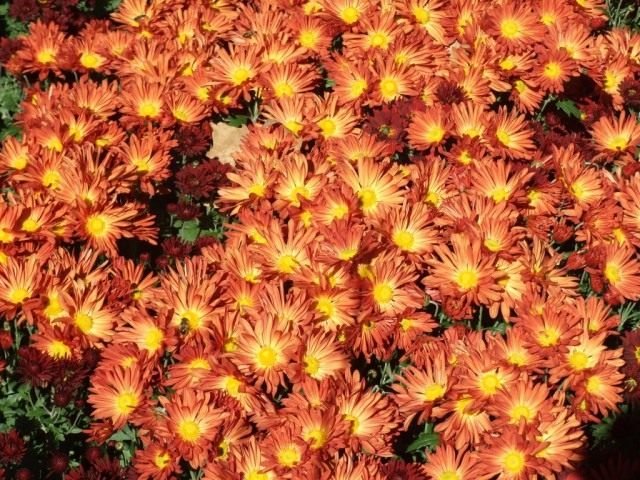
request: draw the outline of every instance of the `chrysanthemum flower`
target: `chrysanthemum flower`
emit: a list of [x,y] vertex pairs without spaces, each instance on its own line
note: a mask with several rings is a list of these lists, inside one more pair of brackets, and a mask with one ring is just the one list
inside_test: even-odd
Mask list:
[[405,96],[413,96],[417,94],[415,87],[415,80],[410,69],[390,62],[380,62],[375,69],[377,82],[374,92],[374,99],[381,103],[388,103]]
[[25,72],[39,72],[43,73],[49,70],[59,73],[62,63],[61,54],[67,43],[66,36],[62,33],[59,25],[52,22],[46,24],[39,21],[30,24],[29,33],[22,41],[21,47],[9,63],[9,69],[19,69]]
[[144,402],[143,383],[140,370],[135,368],[111,367],[113,368],[100,370],[92,377],[92,384],[89,390],[88,402],[94,408],[93,416],[98,419],[108,419],[112,421],[115,429],[119,429],[125,425],[135,411]]
[[478,478],[479,472],[479,467],[475,458],[468,453],[468,451],[455,449],[450,444],[441,444],[434,452],[430,454],[428,463],[422,466],[422,472],[431,479],[436,480],[469,480]]
[[565,468],[571,469],[578,462],[582,459],[581,449],[583,448],[586,439],[580,423],[577,418],[564,409],[557,408],[553,410],[555,414],[541,420],[537,428],[539,434],[536,438],[537,441],[545,445],[543,449],[538,451],[535,455],[535,457],[544,461],[544,466],[555,472],[558,472]]
[[625,298],[632,300],[637,300],[640,296],[640,264],[636,258],[635,251],[627,247],[621,247],[613,245],[607,247],[605,259],[602,272],[609,285],[618,293]]
[[458,451],[471,444],[475,445],[479,443],[482,435],[491,429],[490,418],[486,411],[480,410],[474,407],[474,400],[471,396],[464,394],[455,399],[447,401],[440,406],[436,406],[433,411],[433,417],[438,418],[447,417],[436,423],[435,430],[441,435],[442,441],[453,444]]
[[122,102],[122,113],[131,116],[131,123],[147,120],[157,121],[160,120],[165,108],[164,91],[163,86],[156,84],[146,83],[136,76],[135,79],[123,85],[121,94]]
[[418,112],[414,113],[411,123],[407,131],[410,144],[415,148],[425,150],[437,146],[442,143],[450,128],[447,118],[443,109],[439,107],[433,107],[423,112]]
[[499,41],[499,45],[503,46],[511,50],[523,49],[528,43],[537,41],[542,35],[543,31],[539,22],[535,14],[528,3],[508,2],[498,6],[491,13],[488,32],[496,37]]
[[514,158],[519,157],[529,159],[536,146],[532,143],[533,131],[527,127],[526,121],[523,115],[517,115],[514,111],[508,112],[507,108],[500,108],[494,119],[493,125],[495,138],[493,142],[494,149],[497,154],[502,154],[509,158]]
[[275,319],[271,317],[259,317],[258,321],[253,325],[246,324],[238,342],[237,350],[233,352],[233,358],[242,371],[252,374],[256,379],[258,384],[265,384],[268,391],[275,392],[278,386],[284,382],[286,369],[293,357],[294,352],[298,345],[298,340],[291,335],[275,328]]
[[536,425],[542,413],[546,415],[551,402],[548,402],[549,390],[546,385],[520,381],[511,388],[500,391],[492,401],[488,410],[496,415],[499,423],[507,423],[515,425]]
[[355,167],[346,161],[338,165],[340,175],[344,181],[359,198],[362,211],[366,216],[376,217],[383,212],[383,206],[401,205],[403,200],[403,188],[408,180],[401,174],[398,164],[377,163],[367,160],[359,160]]
[[160,402],[166,410],[168,428],[174,439],[173,446],[179,455],[190,464],[192,468],[200,468],[206,463],[211,443],[219,433],[219,428],[227,414],[222,410],[215,407],[209,393],[204,393],[190,389],[182,389],[170,398],[161,397]]
[[171,475],[181,473],[181,469],[178,462],[179,458],[172,453],[168,447],[157,444],[152,444],[143,449],[137,450],[133,460],[132,464],[140,480],[167,480]]
[[399,32],[399,27],[395,21],[394,15],[383,12],[376,12],[370,17],[364,17],[359,23],[358,33],[345,33],[343,36],[345,47],[351,50],[355,49],[363,51],[367,51],[371,49],[378,49],[384,51],[388,50],[390,46],[394,41]]
[[434,246],[435,256],[427,261],[431,268],[430,274],[423,279],[423,283],[430,289],[439,289],[442,293],[453,292],[457,295],[465,296],[477,303],[488,304],[499,299],[501,288],[497,282],[500,275],[493,265],[493,258],[482,253],[482,246],[480,241],[461,234],[456,234],[451,237],[452,248],[439,245]]
[[603,153],[609,153],[618,154],[624,152],[632,151],[640,142],[640,125],[634,116],[629,116],[623,111],[619,117],[613,119],[605,115],[593,125],[591,131],[596,148]]
[[339,395],[336,401],[339,411],[345,421],[347,421],[350,428],[350,443],[353,448],[363,447],[368,451],[380,455],[384,455],[391,451],[388,441],[391,433],[395,426],[395,410],[385,396],[378,392],[373,392],[363,388],[359,376],[354,376],[355,388]]
[[417,272],[411,266],[404,263],[402,257],[385,254],[375,258],[370,267],[369,284],[367,290],[367,299],[375,310],[385,315],[395,315],[406,309],[420,308],[424,300],[422,293],[415,283],[418,278]]
[[433,405],[443,399],[454,380],[451,376],[451,370],[445,367],[446,361],[445,354],[441,352],[429,360],[423,368],[417,368],[413,366],[406,368],[398,378],[398,383],[394,384],[393,388],[396,393],[392,396],[398,405],[400,414],[405,417],[404,422],[405,429],[416,416],[419,423],[423,423],[429,419]]
[[28,305],[29,299],[33,298],[40,293],[41,269],[36,254],[25,258],[16,258],[8,257],[5,264],[0,269],[0,313],[7,318],[11,318],[22,308],[23,312],[27,315],[29,310]]
[[117,252],[116,241],[121,238],[132,238],[136,237],[152,244],[156,244],[156,230],[154,226],[153,217],[142,215],[135,204],[129,203],[125,206],[109,205],[97,206],[93,209],[79,212],[80,230],[82,237],[86,238],[88,246],[115,256]]
[[554,93],[558,93],[563,91],[564,85],[569,79],[569,78],[578,74],[578,69],[567,53],[561,52],[554,52],[540,59],[540,66],[535,68],[533,74],[534,82],[542,91]]
[[484,479],[492,478],[497,475],[501,478],[513,480],[522,480],[534,477],[536,473],[539,460],[535,457],[537,446],[534,442],[529,442],[518,433],[513,426],[513,429],[509,429],[493,441],[491,446],[485,450],[478,452],[477,458],[479,463],[483,468],[485,474],[479,477]]
[[322,380],[329,377],[335,377],[338,373],[347,368],[347,357],[344,352],[341,345],[336,342],[335,335],[320,332],[310,336],[306,341],[301,353],[300,367],[303,373],[316,380]]

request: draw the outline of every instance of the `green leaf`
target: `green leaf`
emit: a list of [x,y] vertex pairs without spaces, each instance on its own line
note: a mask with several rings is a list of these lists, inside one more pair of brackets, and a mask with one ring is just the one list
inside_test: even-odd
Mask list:
[[136,431],[127,424],[124,428],[118,431],[111,435],[109,439],[110,441],[121,442],[131,442],[136,441]]
[[198,237],[200,233],[200,227],[198,219],[194,220],[185,221],[181,226],[178,234],[179,238],[186,242],[193,243]]
[[439,434],[433,431],[433,425],[428,424],[426,431],[421,433],[407,448],[406,452],[409,453],[420,451],[428,448],[431,450],[435,449],[439,443]]
[[248,115],[244,115],[240,114],[228,117],[227,121],[226,122],[229,126],[236,127],[240,127],[247,124],[250,118]]
[[562,111],[569,116],[580,119],[582,115],[582,113],[577,107],[575,103],[572,100],[567,99],[563,100],[556,101],[556,107]]

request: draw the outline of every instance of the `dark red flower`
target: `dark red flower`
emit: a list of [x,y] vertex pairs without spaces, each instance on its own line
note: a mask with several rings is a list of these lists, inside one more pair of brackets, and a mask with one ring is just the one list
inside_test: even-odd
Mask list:
[[7,350],[12,347],[13,343],[13,338],[10,332],[6,330],[0,330],[0,349]]
[[25,443],[22,437],[14,428],[5,433],[0,433],[0,463],[8,464],[10,463],[17,464],[21,462],[27,450]]
[[556,243],[561,244],[567,241],[572,238],[573,234],[573,229],[565,224],[559,224],[554,227],[553,233],[553,239]]
[[69,460],[68,455],[62,452],[54,452],[51,456],[49,462],[49,466],[52,473],[61,474],[65,472],[69,464]]
[[16,371],[23,380],[35,386],[44,387],[53,379],[57,369],[55,363],[51,358],[39,351],[31,347],[23,347],[18,350],[18,362]]
[[174,137],[178,143],[177,150],[182,154],[188,157],[196,157],[204,154],[209,148],[212,142],[212,131],[209,122],[206,121],[201,123],[193,125],[179,125],[175,132]]

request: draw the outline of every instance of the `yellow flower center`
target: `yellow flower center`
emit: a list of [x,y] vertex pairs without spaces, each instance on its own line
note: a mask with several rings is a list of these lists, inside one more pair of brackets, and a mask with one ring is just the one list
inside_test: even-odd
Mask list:
[[164,339],[164,332],[160,328],[156,327],[151,327],[147,332],[144,337],[143,344],[144,348],[152,352],[158,350],[161,346]]
[[417,22],[423,25],[427,24],[430,20],[431,17],[429,11],[423,7],[418,6],[414,6],[412,9],[412,13],[414,16]]
[[243,66],[239,66],[232,70],[230,78],[233,84],[236,86],[242,85],[245,82],[252,76],[252,71],[248,68]]
[[384,100],[391,100],[398,96],[400,88],[398,81],[394,78],[390,77],[386,77],[381,80],[379,85],[380,91]]
[[350,94],[352,99],[354,99],[362,95],[368,87],[367,81],[363,79],[356,79],[351,82],[349,89]]
[[234,377],[229,375],[224,377],[223,383],[223,387],[226,393],[230,396],[234,398],[238,397],[242,383],[241,381]]
[[54,340],[47,346],[47,351],[48,355],[55,359],[66,358],[71,357],[71,349],[68,345],[63,342],[59,340]]
[[291,119],[287,120],[283,123],[284,127],[291,131],[294,135],[296,135],[303,129],[303,125],[295,119]]
[[525,463],[525,457],[523,453],[519,451],[515,450],[510,450],[503,458],[503,466],[505,471],[511,474],[515,474],[520,473],[524,469]]
[[163,469],[167,467],[170,461],[170,457],[168,453],[164,452],[165,453],[157,454],[154,458],[154,464],[157,468],[162,470]]
[[376,48],[380,48],[384,50],[388,48],[391,38],[384,32],[373,32],[369,34],[369,42],[372,47]]
[[291,468],[297,465],[301,460],[301,454],[298,448],[293,445],[289,445],[277,451],[277,460],[279,464],[285,467]]
[[31,292],[27,289],[22,287],[17,287],[19,288],[14,288],[9,291],[8,298],[9,302],[15,305],[20,304],[25,300],[31,296]]
[[622,274],[621,270],[618,265],[612,262],[607,262],[604,271],[604,275],[610,284],[615,286],[617,284],[622,280]]
[[438,477],[437,475],[437,480],[462,480],[460,476],[458,475],[456,471],[450,470],[449,470],[442,472]]
[[83,52],[80,58],[80,62],[82,66],[88,69],[94,69],[100,66],[103,62],[102,57],[98,55],[91,52]]
[[315,47],[319,39],[319,32],[312,30],[305,30],[300,32],[300,34],[298,38],[300,45],[306,48],[311,49]]
[[335,135],[337,128],[337,124],[332,118],[326,117],[318,122],[318,125],[321,130],[322,134],[325,138],[331,137]]
[[590,356],[585,353],[585,352],[575,349],[568,355],[568,361],[573,370],[581,371],[587,368],[590,362]]
[[622,151],[626,149],[629,145],[630,141],[630,135],[622,133],[611,137],[609,140],[605,142],[605,146],[612,151]]
[[358,249],[354,247],[348,247],[338,252],[338,257],[340,260],[347,261],[351,260],[358,253]]
[[78,312],[74,317],[74,323],[83,333],[87,334],[92,328],[94,323],[92,317],[86,313],[82,312]]
[[322,297],[318,297],[316,305],[316,310],[325,317],[330,318],[335,314],[335,306],[333,302],[330,297],[324,296],[320,296]]
[[358,21],[360,17],[360,12],[357,8],[352,6],[349,6],[344,8],[339,12],[339,16],[345,23],[350,25]]
[[298,262],[294,256],[285,254],[286,255],[281,255],[278,259],[276,263],[276,267],[279,272],[285,274],[290,274],[294,272],[298,266]]
[[85,227],[88,234],[95,237],[104,237],[108,232],[108,225],[106,220],[104,216],[97,214],[89,216],[85,224]]
[[459,288],[465,291],[470,290],[474,288],[478,285],[479,278],[478,271],[475,269],[468,268],[463,270],[458,271],[455,277],[455,281]]
[[429,385],[424,390],[423,397],[426,402],[432,402],[443,397],[446,391],[444,386],[436,383]]
[[510,56],[500,61],[499,65],[501,69],[508,71],[514,69],[517,65],[514,58]]
[[556,344],[560,337],[560,332],[555,328],[546,326],[538,336],[538,341],[541,346],[546,347],[552,346]]
[[404,251],[409,251],[413,250],[415,243],[415,236],[410,231],[406,230],[398,230],[393,234],[392,239],[395,245],[399,248]]
[[189,420],[183,419],[178,426],[178,433],[181,438],[185,441],[191,443],[195,443],[201,436],[201,432],[199,424],[193,420]]
[[202,323],[202,315],[196,311],[191,309],[186,311],[181,315],[180,319],[186,322],[188,327],[190,331],[196,330],[200,328]]
[[37,62],[43,64],[47,64],[55,62],[56,58],[57,51],[55,49],[48,47],[50,48],[44,48],[37,53],[36,58]]
[[40,229],[40,225],[36,218],[35,219],[32,215],[26,219],[22,222],[21,228],[23,231],[31,233],[35,232]]
[[123,415],[128,415],[132,413],[138,404],[138,396],[135,392],[131,391],[124,391],[118,394],[115,400],[115,407],[117,412]]
[[500,241],[494,238],[485,238],[484,244],[487,249],[492,252],[496,252],[500,251],[502,246]]
[[521,80],[516,80],[513,85],[517,92],[521,94],[527,89],[527,85]]
[[428,127],[426,131],[424,136],[425,140],[429,143],[438,143],[442,141],[446,132],[442,126],[438,125],[433,125]]
[[211,367],[209,363],[206,359],[199,357],[190,361],[188,365],[188,369],[191,371],[196,369],[207,370],[211,370]]
[[495,372],[486,372],[481,376],[480,381],[480,390],[487,395],[492,395],[496,393],[498,389],[502,386],[502,382],[498,376]]
[[271,368],[275,366],[278,360],[278,355],[275,349],[269,346],[265,346],[260,349],[257,354],[257,363],[259,367],[263,369],[267,369]]
[[586,385],[586,389],[588,393],[593,394],[599,394],[603,387],[603,383],[599,376],[592,376],[587,379]]
[[358,194],[361,203],[364,210],[370,210],[374,208],[378,201],[376,193],[372,188],[363,188]]
[[22,154],[12,158],[9,163],[10,167],[15,170],[22,170],[27,167],[28,161],[28,157],[26,154]]
[[507,360],[510,364],[518,366],[524,366],[526,363],[526,357],[527,359],[525,352],[519,350],[517,351],[513,351],[507,356]]
[[388,283],[380,283],[375,285],[373,289],[373,297],[375,301],[378,305],[384,306],[389,304],[393,300],[394,294],[394,290],[393,286]]
[[294,96],[295,92],[291,84],[284,80],[275,83],[274,87],[274,93],[277,98],[288,97]]
[[499,203],[504,201],[509,198],[511,193],[509,188],[506,186],[496,186],[490,193],[490,197],[493,199],[495,203]]
[[359,431],[360,427],[360,422],[356,416],[349,414],[343,415],[345,420],[350,422],[351,424],[351,433],[356,435]]
[[550,62],[545,65],[544,70],[544,75],[549,78],[553,80],[557,80],[562,74],[562,69],[561,65],[557,62]]
[[510,416],[512,423],[518,423],[522,417],[527,422],[532,420],[534,413],[526,404],[520,404],[513,407],[510,412]]
[[510,40],[516,39],[522,35],[521,31],[522,29],[520,23],[516,19],[510,18],[512,19],[505,19],[501,22],[500,26],[500,30],[503,37]]
[[138,106],[138,114],[140,117],[153,118],[157,117],[160,113],[160,105],[158,101],[154,100],[142,100]]
[[326,444],[328,437],[327,431],[320,427],[310,429],[303,437],[308,443],[311,439],[311,449],[317,449],[321,448]]
[[499,141],[505,146],[508,147],[510,146],[512,142],[511,140],[511,136],[507,131],[502,128],[498,128],[496,132],[496,136]]
[[320,361],[316,357],[309,355],[304,355],[303,359],[305,366],[305,371],[308,375],[313,376],[317,375],[320,369]]

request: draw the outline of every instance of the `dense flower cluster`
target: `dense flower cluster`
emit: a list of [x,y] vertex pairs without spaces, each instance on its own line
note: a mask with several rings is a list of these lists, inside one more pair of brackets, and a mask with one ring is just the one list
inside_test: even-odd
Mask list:
[[[604,1],[562,0],[332,0],[239,2],[222,0],[124,0],[110,21],[92,21],[76,36],[67,36],[55,23],[33,23],[6,64],[10,72],[34,78],[19,118],[24,137],[5,140],[0,155],[0,313],[9,321],[36,327],[19,368],[34,386],[51,384],[62,367],[65,379],[90,374],[91,441],[101,445],[126,424],[134,427],[141,444],[132,461],[133,478],[164,480],[188,469],[204,469],[204,479],[428,479],[447,480],[561,478],[580,464],[587,444],[586,426],[616,411],[624,396],[633,401],[640,378],[640,335],[631,331],[620,341],[621,308],[640,299],[640,172],[636,151],[639,142],[640,36],[625,29],[605,30]],[[213,121],[242,112],[253,119],[231,166],[206,157]],[[171,236],[165,219],[200,220],[216,209],[231,216],[223,243],[204,237],[193,246]],[[440,440],[425,462],[410,461],[405,444],[430,425]],[[101,458],[66,474],[71,479],[126,475],[117,461]],[[380,363],[393,370],[382,380]]]

